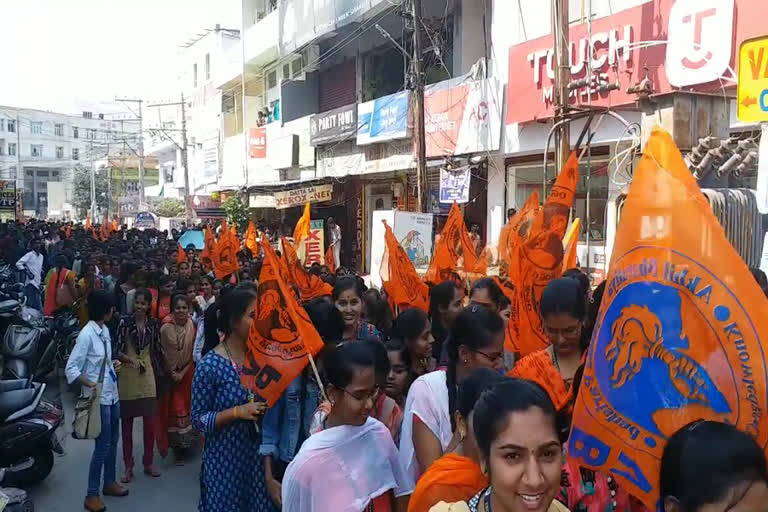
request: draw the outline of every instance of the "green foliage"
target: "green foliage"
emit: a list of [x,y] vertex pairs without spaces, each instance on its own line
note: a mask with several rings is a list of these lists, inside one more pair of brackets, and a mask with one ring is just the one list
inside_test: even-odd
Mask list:
[[247,229],[249,221],[249,214],[247,206],[242,201],[239,197],[234,196],[226,199],[222,204],[222,206],[226,213],[228,223],[236,225],[238,233],[242,235]]
[[154,209],[155,214],[162,217],[177,217],[183,215],[185,212],[185,204],[183,200],[174,198],[163,198]]
[[[73,169],[73,204],[80,215],[84,217],[86,213],[91,207],[91,174],[90,169],[79,165]],[[106,170],[97,170],[95,174],[96,203],[98,209],[105,210],[108,206],[108,183]]]

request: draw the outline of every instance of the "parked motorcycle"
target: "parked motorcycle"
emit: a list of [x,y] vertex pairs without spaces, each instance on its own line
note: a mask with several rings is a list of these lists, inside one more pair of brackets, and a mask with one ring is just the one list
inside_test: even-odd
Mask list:
[[12,301],[2,301],[0,305],[0,331],[4,331],[0,348],[0,353],[3,357],[3,364],[2,377],[6,379],[26,379],[34,374],[40,378],[44,377],[56,368],[58,349],[54,334],[53,319],[49,319],[27,311],[20,305],[13,307]]
[[63,409],[56,404],[43,398],[46,385],[33,382],[31,378],[24,380],[0,380],[0,469],[4,474],[3,484],[20,487],[38,483],[45,479],[51,472],[54,460],[54,452],[64,454],[61,442],[64,437],[63,421],[64,417]]

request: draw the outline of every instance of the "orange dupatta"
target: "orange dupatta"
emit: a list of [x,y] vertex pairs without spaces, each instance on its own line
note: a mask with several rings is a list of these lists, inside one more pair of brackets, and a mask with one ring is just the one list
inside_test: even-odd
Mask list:
[[408,512],[427,512],[435,505],[442,501],[449,503],[455,502],[466,501],[479,492],[488,485],[488,479],[483,473],[479,465],[471,459],[453,453],[449,453],[435,461],[420,478],[409,501]]

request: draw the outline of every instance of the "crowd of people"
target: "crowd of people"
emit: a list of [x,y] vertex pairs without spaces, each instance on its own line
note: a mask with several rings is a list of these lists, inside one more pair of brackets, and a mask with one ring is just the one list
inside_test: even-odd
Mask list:
[[[366,288],[363,279],[346,270],[315,266],[308,269],[332,287],[332,293],[301,304],[325,345],[317,356],[318,375],[308,364],[270,408],[241,383],[252,325],[257,317],[257,287],[262,259],[245,248],[239,254],[241,270],[235,275],[215,280],[195,248],[187,248],[186,260],[177,264],[179,246],[172,235],[155,231],[118,230],[102,240],[82,228],[33,221],[25,225],[1,225],[0,250],[26,274],[25,292],[30,302],[55,315],[61,289],[72,295],[72,306],[82,316],[82,330],[66,366],[67,380],[81,383],[84,396],[99,387],[102,431],[93,448],[84,507],[92,512],[106,509],[100,495],[125,496],[134,477],[132,427],[134,418],[143,418],[143,471],[154,478],[162,476],[154,463],[155,445],[161,458],[172,452],[177,464],[188,463],[191,450],[202,449],[199,511],[218,511],[481,512],[640,512],[647,509],[607,474],[587,469],[568,457],[565,447],[573,404],[579,390],[584,361],[602,298],[603,285],[593,290],[586,275],[575,268],[547,285],[540,300],[540,316],[550,347],[521,359],[505,351],[505,330],[511,307],[496,279],[482,278],[466,287],[451,280],[429,287],[429,313],[413,308],[393,311],[384,292]],[[768,472],[764,453],[752,438],[725,423],[698,421],[679,429],[664,448],[659,486],[664,512],[763,512],[768,502]],[[123,473],[117,482],[117,441],[122,434]]]

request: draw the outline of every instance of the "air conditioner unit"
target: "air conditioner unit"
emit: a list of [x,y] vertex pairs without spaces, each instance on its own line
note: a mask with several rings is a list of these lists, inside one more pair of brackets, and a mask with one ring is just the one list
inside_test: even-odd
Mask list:
[[312,72],[316,71],[319,63],[320,55],[320,49],[319,45],[309,45],[302,49],[301,54],[300,53],[303,66],[304,72]]

